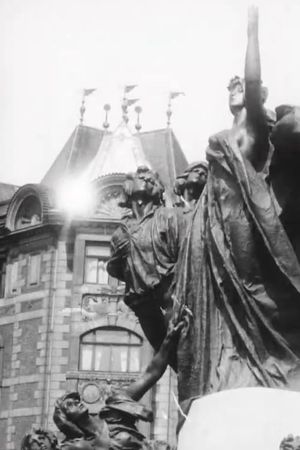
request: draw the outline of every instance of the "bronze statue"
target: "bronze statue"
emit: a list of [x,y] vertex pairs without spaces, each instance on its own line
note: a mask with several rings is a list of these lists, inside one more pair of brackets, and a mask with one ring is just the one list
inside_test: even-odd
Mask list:
[[185,318],[183,316],[174,322],[172,321],[169,325],[167,334],[159,350],[154,356],[143,374],[125,390],[114,394],[106,400],[106,405],[101,410],[98,417],[91,416],[86,407],[82,402],[79,394],[75,392],[67,394],[57,400],[53,417],[56,425],[61,432],[65,434],[66,438],[61,444],[61,450],[102,450],[106,449],[127,450],[145,450],[149,447],[144,435],[139,432],[136,425],[138,420],[149,422],[153,420],[153,412],[137,402],[154,385],[164,372],[168,364],[169,356],[185,323]]
[[180,338],[178,349],[179,396],[182,402],[193,397],[220,390],[242,386],[264,386],[293,388],[300,365],[300,266],[292,246],[278,215],[278,211],[268,183],[268,169],[272,155],[272,147],[269,141],[270,126],[264,105],[265,94],[261,81],[258,35],[258,10],[251,6],[248,17],[248,38],[245,68],[245,79],[234,78],[229,85],[229,105],[234,116],[233,127],[210,138],[207,152],[208,168],[207,184],[193,214],[191,226],[179,257],[175,297],[178,308],[185,304],[194,316],[187,336]]
[[126,285],[125,300],[126,304],[134,311],[147,338],[154,349],[158,350],[165,336],[168,320],[162,309],[168,312],[172,309],[171,288],[173,280],[175,264],[177,260],[180,243],[182,239],[183,228],[182,223],[182,214],[174,208],[168,208],[163,205],[163,195],[164,189],[158,175],[148,168],[143,166],[138,168],[136,174],[129,174],[124,184],[124,201],[120,204],[125,208],[129,208],[130,212],[125,216],[122,224],[114,234],[111,241],[112,254],[107,266],[107,270],[110,275],[124,281]]
[[21,445],[21,450],[58,450],[58,444],[56,436],[52,432],[39,428],[33,428],[31,432],[27,433],[22,440]]
[[300,138],[300,107],[289,105],[280,105],[276,110],[277,121],[272,131],[271,138],[275,148],[271,163],[270,172],[270,180],[274,201],[276,205],[279,217],[292,244],[299,261],[300,259],[300,205],[298,200],[300,195],[299,170],[300,162],[300,154],[299,150]]
[[300,436],[297,436],[289,435],[285,438],[284,438],[280,444],[279,450],[300,450]]
[[174,189],[175,194],[179,196],[182,200],[178,206],[182,206],[184,209],[184,213],[188,213],[194,210],[194,208],[205,186],[207,178],[207,163],[203,161],[195,162],[190,164],[181,175],[177,176],[175,184]]
[[105,423],[97,418],[90,416],[87,408],[81,401],[80,395],[75,392],[65,395],[56,401],[55,409],[53,418],[56,425],[61,432],[65,434],[66,439],[61,442],[61,450],[91,450],[93,449],[100,450],[109,448],[109,440],[108,431]]

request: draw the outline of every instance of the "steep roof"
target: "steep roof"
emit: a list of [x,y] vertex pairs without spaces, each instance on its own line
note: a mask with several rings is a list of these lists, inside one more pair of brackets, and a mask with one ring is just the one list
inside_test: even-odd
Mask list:
[[11,198],[18,189],[18,186],[6,183],[4,183],[0,182],[0,203],[6,202],[11,199]]
[[141,133],[139,135],[145,155],[151,166],[153,168],[158,172],[164,183],[167,188],[172,189],[176,176],[186,169],[188,163],[184,154],[172,130],[168,128]]
[[18,189],[18,186],[6,183],[4,183],[0,182],[0,229],[1,229],[3,222],[3,218],[6,214],[9,206],[9,202],[10,200]]
[[41,182],[50,187],[55,187],[59,181],[69,173],[74,176],[87,173],[90,180],[112,173],[132,171],[138,165],[148,163],[154,170],[158,172],[166,187],[170,189],[173,185],[176,175],[182,172],[187,167],[187,160],[172,130],[170,128],[132,134],[126,124],[122,124],[112,133],[107,133],[102,130],[81,125],[77,126],[62,150],[44,177]]
[[0,217],[5,215],[7,211],[10,199],[13,197],[14,193],[18,190],[18,186],[6,183],[1,183],[0,181]]
[[137,168],[142,165],[150,165],[146,157],[140,140],[138,136],[132,134],[129,128],[125,122],[122,122],[112,134],[105,135],[102,140],[96,155],[90,163],[84,174],[85,177],[89,182],[105,175],[116,173],[122,173],[135,172]]
[[65,175],[68,170],[73,175],[81,174],[95,156],[98,150],[105,132],[99,129],[94,128],[81,125],[78,125],[73,132],[63,148],[41,181],[41,183],[46,185],[49,187],[55,187],[58,181],[60,181]]

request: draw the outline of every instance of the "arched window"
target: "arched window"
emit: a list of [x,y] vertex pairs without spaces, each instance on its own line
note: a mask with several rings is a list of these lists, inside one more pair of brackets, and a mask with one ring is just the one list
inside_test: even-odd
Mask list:
[[106,327],[94,330],[82,336],[80,343],[80,370],[85,370],[107,372],[140,372],[141,368],[141,353],[142,339],[137,335],[131,331],[116,327]]
[[34,195],[28,195],[23,201],[19,207],[16,215],[15,222],[15,229],[19,229],[36,225],[41,223],[42,210],[40,200]]

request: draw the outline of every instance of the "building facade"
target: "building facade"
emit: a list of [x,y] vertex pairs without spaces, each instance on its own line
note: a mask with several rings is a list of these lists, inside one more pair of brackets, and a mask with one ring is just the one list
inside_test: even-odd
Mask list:
[[[97,413],[112,390],[127,385],[145,369],[152,355],[152,351],[143,334],[136,317],[123,303],[124,285],[106,273],[106,262],[109,256],[111,235],[119,225],[122,212],[118,205],[126,172],[135,170],[139,165],[146,164],[158,172],[166,187],[167,202],[172,203],[172,185],[177,174],[185,169],[187,162],[171,128],[133,134],[125,121],[113,133],[81,125],[77,127],[40,184],[30,184],[18,187],[0,184],[0,429],[1,450],[19,449],[22,436],[34,425],[56,430],[52,420],[55,400],[67,391],[78,390],[91,413]],[[174,398],[176,394],[176,377],[169,368],[156,386],[141,401],[154,409],[154,423],[141,429],[150,437],[174,443],[177,414]],[[86,203],[81,191],[76,192],[76,186],[90,186],[88,198],[94,200],[87,211],[80,211],[80,203]],[[72,195],[62,204],[66,185]]]

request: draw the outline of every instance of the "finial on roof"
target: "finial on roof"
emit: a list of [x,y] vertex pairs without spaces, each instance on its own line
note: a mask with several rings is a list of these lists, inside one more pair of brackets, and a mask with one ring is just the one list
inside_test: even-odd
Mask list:
[[170,127],[171,123],[171,117],[173,112],[172,111],[172,100],[178,96],[181,95],[185,95],[184,92],[173,92],[175,91],[171,92],[170,93],[169,95],[168,108],[166,112],[167,118],[167,127]]
[[127,98],[124,97],[122,103],[121,107],[122,109],[122,117],[124,122],[127,123],[128,123],[128,109],[127,100],[128,102]]
[[84,116],[86,110],[85,105],[85,98],[91,94],[97,89],[95,88],[91,88],[93,89],[83,89],[82,102],[81,101],[80,114],[80,122],[81,126],[83,124]]
[[106,130],[108,130],[109,126],[110,126],[108,120],[108,114],[111,109],[111,106],[109,104],[105,104],[104,106],[105,116],[105,120],[103,124],[103,128]]
[[140,122],[140,115],[142,111],[142,108],[140,106],[136,106],[135,109],[136,114],[137,112],[137,121],[135,127],[138,133],[141,130],[142,126]]
[[134,89],[137,85],[126,85],[124,88],[124,93],[121,107],[122,109],[122,117],[124,122],[127,123],[128,123],[129,119],[128,118],[128,107],[138,101],[138,99],[129,99],[127,98],[127,94]]

